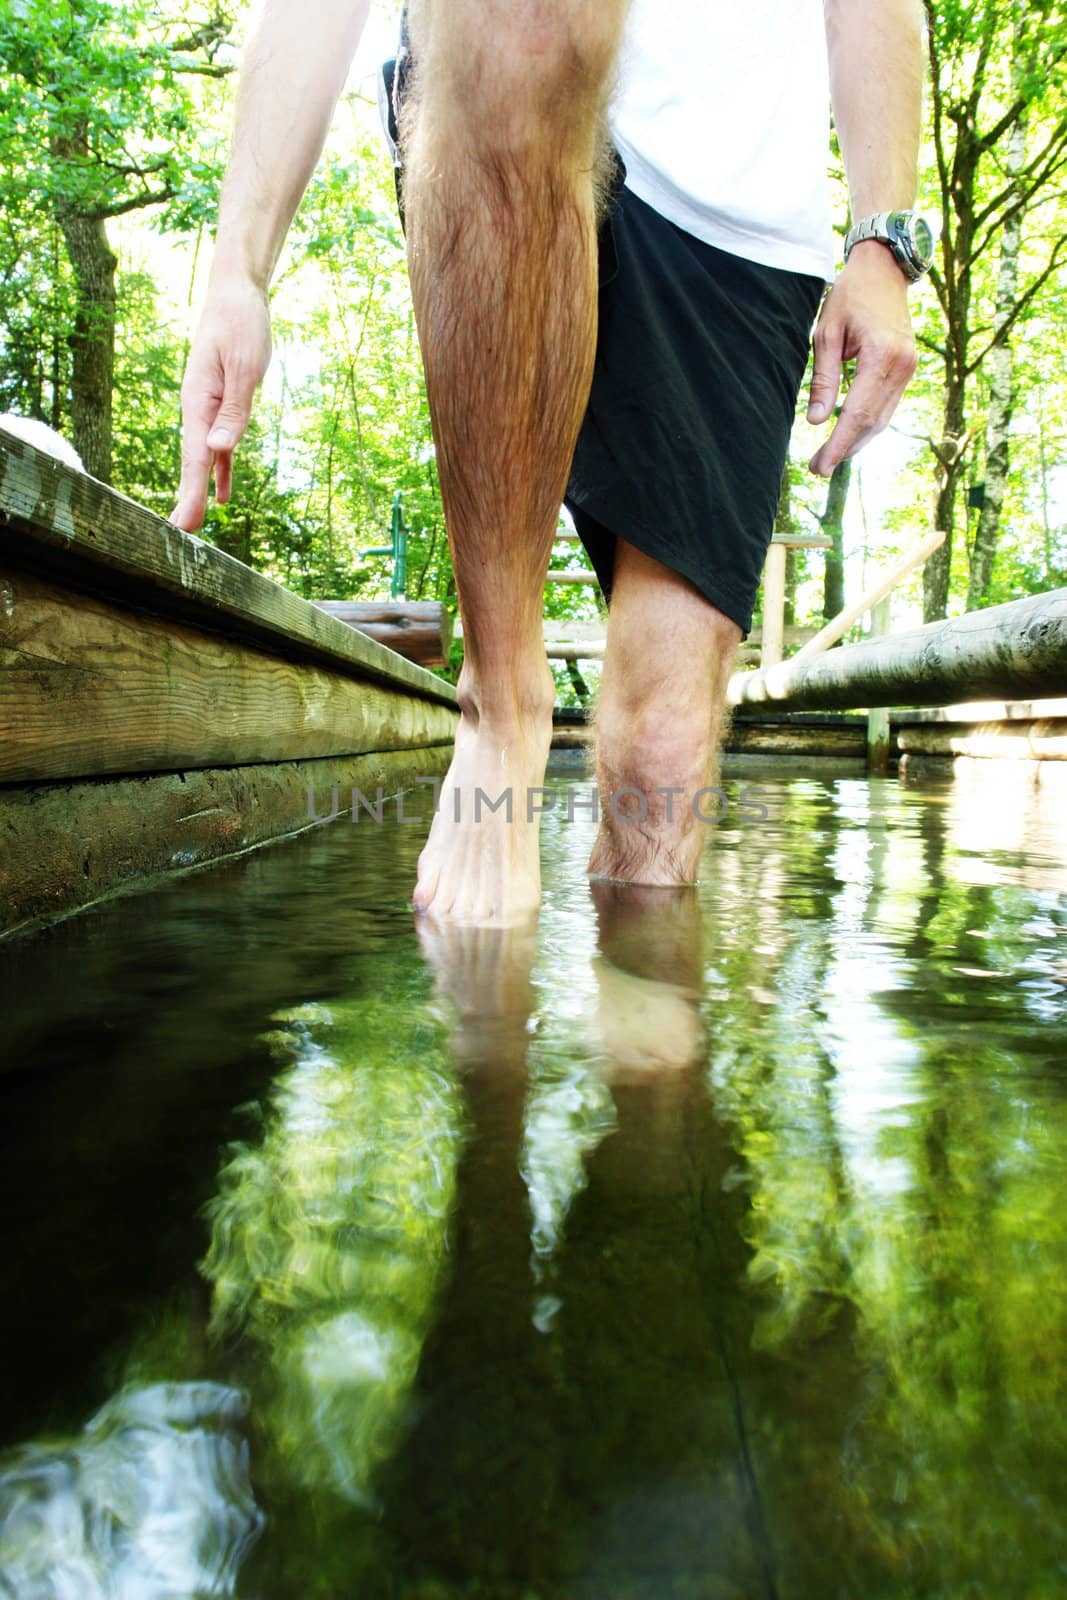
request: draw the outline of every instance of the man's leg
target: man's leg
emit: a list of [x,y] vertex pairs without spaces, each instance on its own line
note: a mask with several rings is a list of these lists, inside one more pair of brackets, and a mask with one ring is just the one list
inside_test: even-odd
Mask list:
[[[542,643],[543,583],[579,425],[589,393],[595,344],[597,272],[595,183],[605,102],[614,69],[627,0],[415,0],[410,16],[415,82],[403,114],[404,195],[412,286],[436,441],[438,469],[463,622],[464,664],[459,685],[462,718],[441,804],[420,862],[414,903],[439,917],[504,923],[535,907],[540,896],[537,821],[527,822],[527,790],[541,783],[550,741],[554,690]],[[514,813],[474,811],[478,788],[493,801],[510,787]]]
[[[726,688],[742,630],[678,574],[621,540],[617,541],[606,651],[597,718],[597,773],[602,823],[589,863],[590,875],[642,884],[669,885],[694,882],[708,826],[694,814],[694,796],[711,781]],[[704,816],[717,815],[714,795],[699,803]]]

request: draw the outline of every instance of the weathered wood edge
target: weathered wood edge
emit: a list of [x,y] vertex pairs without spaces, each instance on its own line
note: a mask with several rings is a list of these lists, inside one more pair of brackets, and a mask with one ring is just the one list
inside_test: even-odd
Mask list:
[[[348,813],[353,786],[373,801],[379,784],[387,797],[412,787],[417,778],[439,776],[447,765],[449,749],[436,746],[344,757],[49,784],[26,784],[0,789],[0,942],[32,933],[119,894],[139,892],[176,873],[200,869],[328,823],[332,809],[332,788],[338,786],[338,819]],[[430,789],[419,787],[409,807],[412,820],[430,811]],[[318,821],[311,819],[309,795],[313,795]]]
[[455,689],[442,678],[407,661],[195,535],[185,533],[137,503],[0,429],[0,536],[11,555],[41,566],[48,574],[130,604],[178,616],[229,637],[243,637],[291,658],[325,661],[351,674],[456,706]]
[[1058,589],[894,635],[837,648],[819,656],[790,660],[760,672],[733,676],[728,696],[732,705],[759,703],[790,709],[840,709],[911,704],[936,706],[963,700],[1043,698],[1067,693],[1067,589]]
[[343,672],[319,662],[296,662],[257,646],[201,629],[184,620],[147,615],[80,590],[73,591],[5,562],[0,556],[0,783],[54,782],[148,771],[174,771],[313,759],[453,743],[455,711],[435,700]]

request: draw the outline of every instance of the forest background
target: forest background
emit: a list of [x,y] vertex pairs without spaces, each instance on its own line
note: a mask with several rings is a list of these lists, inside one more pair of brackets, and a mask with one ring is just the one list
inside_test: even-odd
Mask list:
[[[780,529],[831,536],[831,551],[790,551],[787,621],[815,623],[861,591],[866,572],[936,526],[948,537],[894,599],[894,627],[953,614],[1067,584],[1067,16],[1061,4],[992,0],[926,0],[929,61],[920,204],[942,219],[935,269],[912,298],[921,366],[891,429],[825,484],[805,468],[820,435],[798,416],[778,513]],[[0,0],[0,409],[42,419],[70,438],[93,474],[164,515],[173,506],[179,468],[179,386],[208,263],[240,54],[256,10],[242,0]],[[211,509],[204,536],[310,599],[387,596],[391,563],[360,552],[387,542],[393,495],[400,490],[409,529],[407,597],[456,603],[390,164],[377,124],[375,68],[393,50],[397,5],[377,0],[322,160],[295,223],[272,292],[275,356],[237,460],[232,503]],[[545,615],[594,618],[601,603],[593,588],[549,584]],[[831,142],[828,167],[840,233],[849,223],[838,151]],[[563,700],[575,697],[574,672],[556,669]],[[574,547],[559,543],[552,564],[574,566]]]

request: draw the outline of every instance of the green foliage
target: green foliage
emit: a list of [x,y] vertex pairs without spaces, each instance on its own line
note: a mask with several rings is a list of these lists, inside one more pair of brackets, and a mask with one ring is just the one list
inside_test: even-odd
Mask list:
[[160,205],[163,226],[184,229],[213,214],[219,174],[220,140],[216,130],[204,130],[194,86],[199,78],[221,76],[229,69],[219,55],[232,27],[232,13],[222,4],[190,5],[181,0],[92,0],[9,0],[0,11],[0,118],[6,206],[73,210],[102,220],[150,204]]

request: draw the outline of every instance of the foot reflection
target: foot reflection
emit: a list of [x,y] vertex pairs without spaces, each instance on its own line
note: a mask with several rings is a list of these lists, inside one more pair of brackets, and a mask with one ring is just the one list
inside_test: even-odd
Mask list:
[[702,1058],[704,1040],[699,1011],[703,927],[696,891],[693,887],[662,888],[594,881],[589,885],[598,917],[599,953],[595,963],[598,991],[597,1019],[604,1053],[615,1075],[626,1077],[671,1068],[690,1068]]

